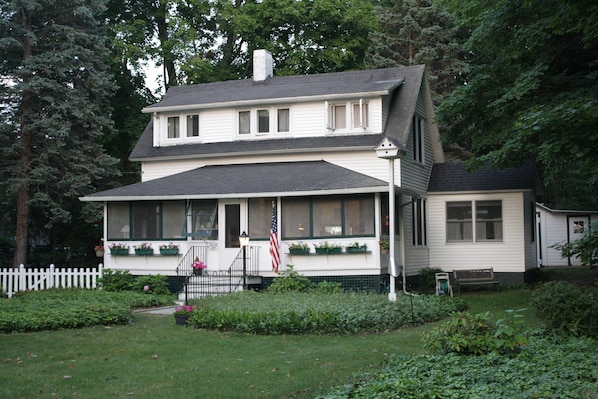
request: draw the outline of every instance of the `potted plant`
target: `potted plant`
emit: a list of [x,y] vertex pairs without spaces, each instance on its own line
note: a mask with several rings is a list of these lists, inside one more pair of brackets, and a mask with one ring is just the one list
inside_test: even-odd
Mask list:
[[310,252],[310,248],[308,244],[300,242],[296,243],[294,243],[289,245],[289,251],[291,255],[298,255],[307,254]]
[[176,307],[174,313],[173,313],[177,325],[186,325],[189,317],[196,308],[196,306],[184,305],[185,306],[180,306]]
[[154,254],[153,253],[153,249],[149,243],[143,243],[137,246],[134,246],[136,255],[143,255],[145,256]]
[[109,246],[111,254],[116,256],[117,255],[121,256],[124,255],[128,255],[129,251],[129,249],[128,245],[119,243],[114,243]]
[[316,253],[321,254],[334,254],[341,253],[343,248],[339,245],[335,243],[330,243],[327,241],[325,241],[316,245],[315,244]]
[[349,253],[365,253],[367,248],[367,246],[365,243],[361,244],[357,242],[356,242],[346,246],[346,252]]
[[172,242],[168,244],[164,244],[159,247],[159,250],[161,255],[178,255],[179,251],[179,249],[178,245],[174,244]]
[[94,250],[96,254],[97,257],[103,257],[105,252],[104,247],[103,245],[96,245],[94,248]]
[[196,257],[194,261],[191,265],[193,272],[194,275],[203,275],[204,270],[208,267],[207,266],[204,262],[200,261],[198,257]]
[[383,254],[387,254],[389,250],[390,246],[390,244],[389,240],[381,240],[379,243],[381,253]]

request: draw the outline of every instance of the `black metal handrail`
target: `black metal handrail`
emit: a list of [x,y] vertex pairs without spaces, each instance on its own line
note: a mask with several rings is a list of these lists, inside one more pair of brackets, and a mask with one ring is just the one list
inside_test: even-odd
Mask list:
[[235,258],[227,270],[217,271],[212,271],[208,268],[200,275],[194,275],[189,262],[189,268],[183,267],[180,263],[177,269],[179,273],[186,271],[184,288],[185,296],[185,304],[190,297],[225,294],[239,291],[246,283],[248,276],[257,276],[259,267],[259,247],[255,246],[247,246],[244,260],[243,252],[241,248]]

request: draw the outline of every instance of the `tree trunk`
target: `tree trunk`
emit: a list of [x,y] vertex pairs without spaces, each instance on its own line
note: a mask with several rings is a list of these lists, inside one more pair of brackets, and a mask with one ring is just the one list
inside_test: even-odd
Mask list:
[[[25,264],[27,260],[29,219],[30,215],[30,199],[29,180],[31,171],[32,155],[32,136],[27,119],[28,110],[31,106],[32,102],[31,94],[25,90],[21,103],[21,130],[19,160],[19,169],[16,174],[18,178],[16,219],[15,250],[13,261],[13,267],[18,268],[20,264]],[[33,35],[24,35],[23,52],[23,61],[27,61],[32,55],[32,47],[30,39]],[[26,32],[32,32],[31,17],[25,9],[22,10],[23,23],[23,27]]]

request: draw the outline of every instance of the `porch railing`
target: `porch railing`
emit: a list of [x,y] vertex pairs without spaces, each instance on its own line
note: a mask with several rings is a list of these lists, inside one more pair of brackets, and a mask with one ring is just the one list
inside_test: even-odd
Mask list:
[[[249,277],[258,276],[259,270],[259,251],[260,247],[254,246],[246,246],[245,261],[243,259],[243,251],[241,248],[235,258],[227,270],[211,271],[209,267],[202,275],[194,275],[189,263],[188,269],[179,265],[179,276],[184,275],[184,287],[183,287],[185,303],[191,298],[212,295],[218,295],[241,291],[246,284]],[[245,274],[244,271],[244,263],[245,265]]]

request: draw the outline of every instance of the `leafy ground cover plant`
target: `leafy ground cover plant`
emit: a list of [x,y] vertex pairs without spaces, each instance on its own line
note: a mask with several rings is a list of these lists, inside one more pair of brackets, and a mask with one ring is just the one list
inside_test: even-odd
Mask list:
[[347,292],[343,293],[321,293],[315,290],[307,293],[289,291],[285,292],[265,292],[259,293],[247,291],[222,297],[209,297],[196,300],[197,310],[190,316],[189,324],[198,328],[202,328],[258,334],[349,334],[363,332],[378,332],[395,329],[404,326],[439,320],[456,310],[464,310],[465,304],[462,300],[431,296],[408,297],[400,295],[396,302],[388,301],[387,296],[370,293]]
[[423,354],[411,357],[399,356],[392,359],[385,367],[374,373],[362,374],[349,383],[332,389],[330,393],[317,398],[322,399],[361,398],[403,398],[418,399],[441,398],[508,398],[512,399],[543,398],[594,398],[598,396],[598,382],[595,371],[598,367],[598,356],[587,356],[598,352],[598,341],[589,339],[545,337],[547,332],[543,331],[530,338],[530,343],[514,358],[491,353],[479,356],[462,356],[452,353],[441,355]]
[[521,315],[512,310],[507,310],[504,318],[494,321],[490,312],[474,314],[467,312],[457,312],[452,314],[449,320],[427,332],[423,333],[424,348],[440,354],[454,353],[465,355],[478,355],[490,353],[505,354],[514,354],[528,341],[524,334],[525,330]]
[[70,290],[60,289],[53,290],[22,292],[9,299],[0,300],[0,332],[19,332],[62,329],[63,328],[77,328],[95,325],[106,325],[123,324],[129,322],[132,308],[143,307],[149,307],[172,304],[173,300],[172,296],[145,295],[132,292],[109,292],[97,290],[90,290],[74,289]]

